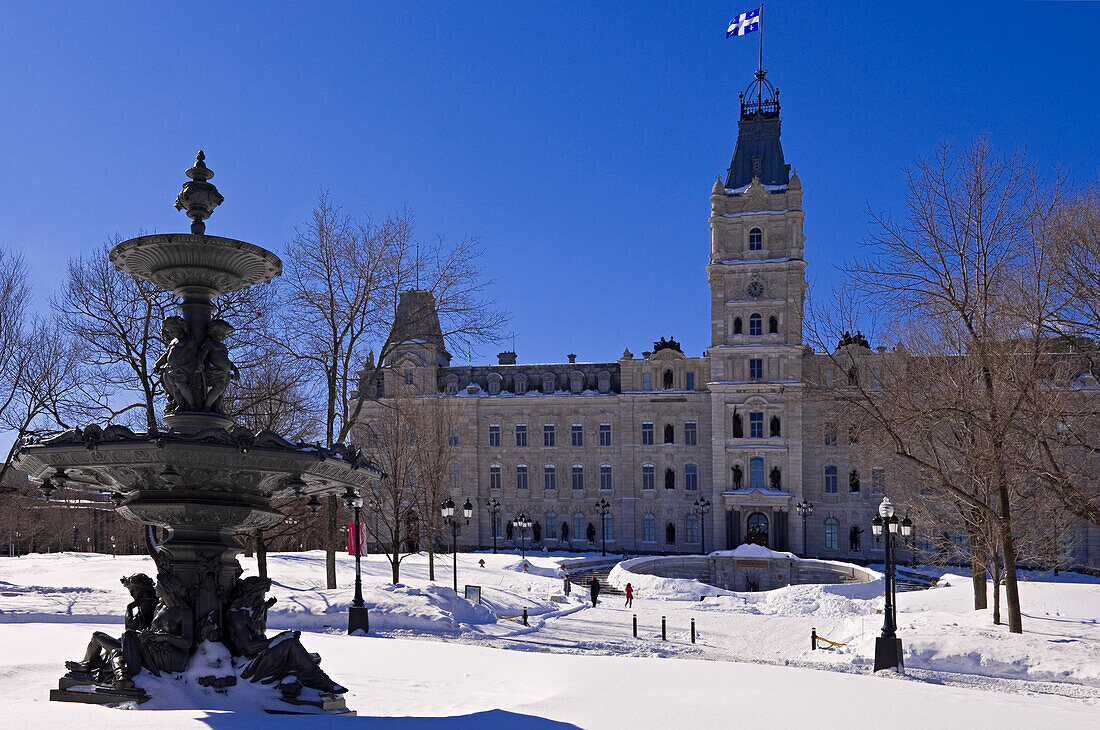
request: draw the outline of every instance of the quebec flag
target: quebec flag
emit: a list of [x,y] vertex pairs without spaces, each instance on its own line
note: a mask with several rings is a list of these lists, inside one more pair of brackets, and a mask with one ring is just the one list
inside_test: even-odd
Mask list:
[[731,20],[727,29],[726,38],[736,35],[741,36],[754,31],[759,31],[760,25],[760,17],[761,9],[758,8],[742,14]]

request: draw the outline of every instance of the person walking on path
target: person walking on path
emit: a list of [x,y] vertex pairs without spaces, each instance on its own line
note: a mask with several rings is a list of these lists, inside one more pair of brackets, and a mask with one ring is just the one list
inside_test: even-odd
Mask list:
[[600,589],[600,584],[597,577],[593,576],[589,584],[590,588],[591,598],[593,607],[597,606],[597,600]]
[[568,597],[571,592],[571,581],[569,575],[563,571],[563,591],[565,596]]
[[626,600],[625,607],[632,607],[633,591],[632,585],[629,583],[625,586],[625,590]]

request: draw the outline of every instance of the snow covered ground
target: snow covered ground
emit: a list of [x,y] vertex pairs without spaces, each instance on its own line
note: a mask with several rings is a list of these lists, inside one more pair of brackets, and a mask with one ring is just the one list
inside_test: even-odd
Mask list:
[[[873,642],[881,625],[881,582],[836,586],[795,586],[764,593],[722,595],[693,601],[694,589],[652,579],[638,581],[634,609],[625,609],[621,596],[609,596],[593,610],[581,585],[563,602],[555,568],[565,556],[529,554],[526,574],[518,555],[460,554],[458,583],[482,586],[481,607],[454,597],[449,555],[438,558],[435,583],[428,582],[426,557],[410,556],[402,567],[402,586],[389,586],[389,565],[376,556],[364,559],[364,594],[372,617],[370,637],[344,636],[354,561],[340,557],[341,589],[324,590],[323,553],[271,555],[268,559],[277,602],[270,615],[270,629],[301,629],[306,646],[323,654],[323,668],[349,688],[348,703],[370,727],[662,727],[685,722],[729,725],[746,721],[849,728],[875,725],[888,705],[893,727],[1024,727],[1042,722],[1052,727],[1100,727],[1100,580],[1079,576],[1031,576],[1021,586],[1026,634],[1018,637],[990,624],[988,612],[970,611],[970,585],[966,578],[944,576],[945,587],[899,595],[899,634],[905,641],[907,676],[871,676]],[[119,633],[128,596],[118,580],[122,574],[153,571],[148,558],[63,554],[0,559],[0,705],[19,727],[148,727],[150,713],[47,702],[67,659],[77,658],[93,629]],[[151,701],[157,722],[167,727],[254,727],[262,720],[211,694],[204,709],[179,709],[168,699]],[[810,651],[809,628],[844,646],[828,651]],[[532,626],[499,617],[517,617],[527,608]],[[631,635],[632,613],[639,617],[639,639]],[[669,641],[660,640],[661,616],[666,617]],[[263,727],[291,723],[265,715]],[[697,644],[689,643],[690,619],[696,622]],[[255,571],[253,561],[242,560],[248,574]],[[315,718],[314,723],[350,720]]]

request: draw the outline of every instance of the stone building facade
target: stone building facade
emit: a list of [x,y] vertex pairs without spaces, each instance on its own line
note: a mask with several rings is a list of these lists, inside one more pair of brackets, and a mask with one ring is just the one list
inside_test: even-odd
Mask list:
[[[711,344],[703,357],[686,357],[675,342],[660,341],[638,358],[628,350],[615,362],[518,363],[515,352],[500,353],[497,365],[452,365],[428,291],[405,292],[395,326],[403,343],[388,357],[379,387],[383,397],[399,382],[420,394],[455,399],[461,415],[456,439],[458,456],[450,475],[455,502],[468,498],[478,507],[458,540],[467,547],[485,547],[520,544],[505,524],[522,511],[537,525],[526,544],[535,548],[587,550],[599,547],[605,535],[608,551],[636,553],[695,553],[732,548],[748,541],[819,558],[882,560],[881,545],[871,537],[870,522],[889,482],[886,467],[868,463],[829,420],[829,391],[838,381],[833,361],[803,344],[803,320],[806,290],[801,180],[783,158],[777,93],[761,75],[742,97],[736,147],[726,178],[717,180],[711,190],[710,251],[706,266],[711,296]],[[1093,530],[1084,538],[1084,561],[1100,563],[1100,539]],[[816,508],[804,529],[794,506],[804,499]],[[496,526],[484,506],[493,498],[503,505]],[[602,526],[596,504],[605,499],[612,507]],[[699,515],[699,500],[709,501],[710,511]]]

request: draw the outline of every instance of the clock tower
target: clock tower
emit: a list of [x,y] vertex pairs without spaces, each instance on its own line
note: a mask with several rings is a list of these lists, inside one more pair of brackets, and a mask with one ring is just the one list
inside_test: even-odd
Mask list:
[[785,162],[780,141],[780,109],[778,93],[761,70],[741,98],[736,147],[725,180],[717,179],[711,193],[711,247],[707,272],[711,295],[711,381],[712,448],[715,507],[725,509],[725,542],[730,549],[744,542],[756,542],[778,550],[801,550],[801,531],[790,528],[789,514],[802,495],[802,325],[806,285],[804,275],[802,190],[800,180]]

